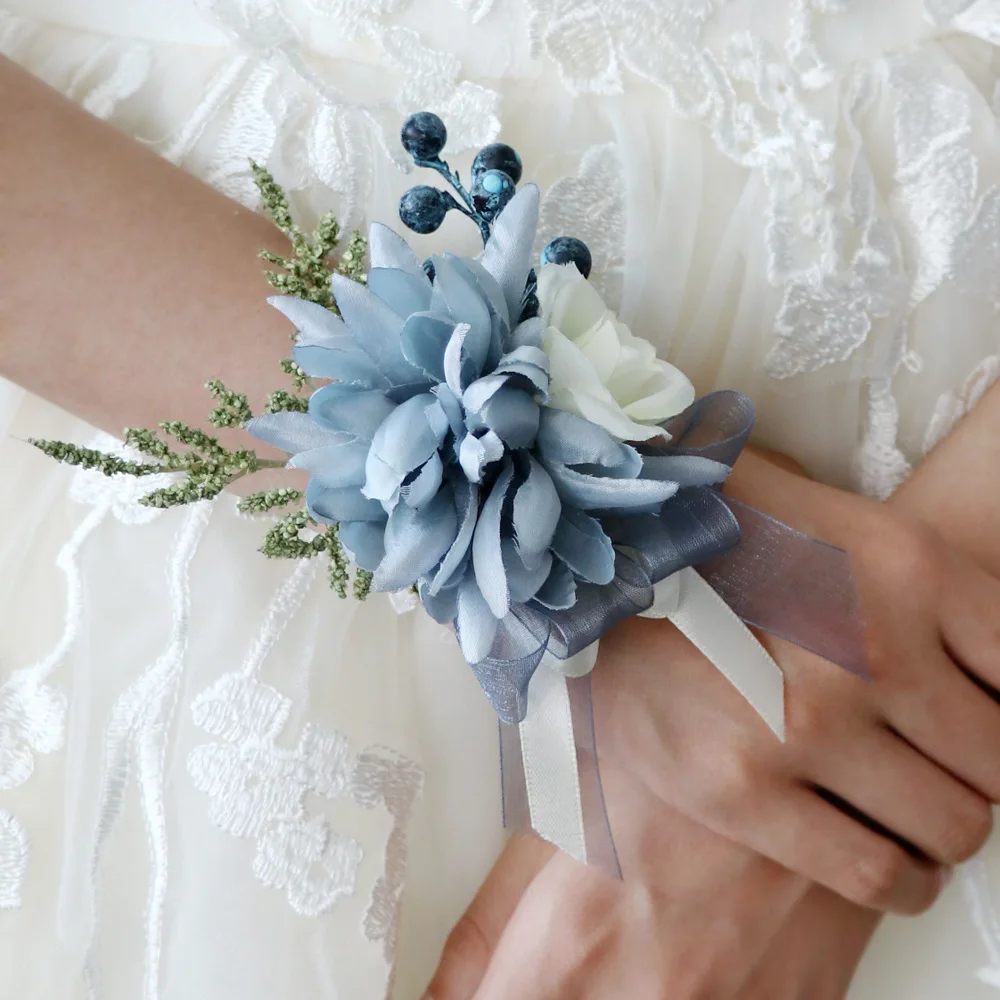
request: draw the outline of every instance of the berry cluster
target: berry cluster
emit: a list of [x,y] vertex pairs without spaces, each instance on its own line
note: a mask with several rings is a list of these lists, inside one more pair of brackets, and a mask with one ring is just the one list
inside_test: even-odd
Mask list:
[[[404,193],[399,208],[400,220],[412,231],[422,234],[436,232],[450,210],[455,209],[472,219],[479,227],[484,243],[489,240],[492,224],[514,195],[523,171],[521,158],[515,149],[504,143],[493,143],[480,150],[472,163],[472,191],[466,191],[458,176],[440,157],[447,141],[447,132],[444,122],[435,114],[425,111],[410,115],[401,128],[401,143],[416,165],[434,170],[445,178],[457,194],[458,199],[448,191],[426,185],[415,186]],[[541,263],[575,264],[585,278],[590,275],[592,258],[587,245],[578,239],[563,236],[553,240],[543,249]]]

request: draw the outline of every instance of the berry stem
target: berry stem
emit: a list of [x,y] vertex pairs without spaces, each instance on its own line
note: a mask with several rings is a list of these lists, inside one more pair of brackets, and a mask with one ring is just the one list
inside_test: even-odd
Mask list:
[[414,157],[414,162],[416,166],[432,169],[442,175],[456,191],[464,203],[465,207],[458,203],[449,192],[444,192],[451,200],[454,207],[478,224],[484,244],[488,243],[491,233],[489,222],[475,209],[473,200],[460,181],[458,173],[451,170],[447,163],[436,157],[432,159],[422,159]]

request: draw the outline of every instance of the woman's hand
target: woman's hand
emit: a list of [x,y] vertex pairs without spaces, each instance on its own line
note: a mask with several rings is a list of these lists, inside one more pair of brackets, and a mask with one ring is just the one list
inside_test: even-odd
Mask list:
[[[632,793],[633,810],[623,808],[618,787],[638,789],[635,778],[604,762],[604,778],[619,848],[626,863],[626,882],[610,886],[595,872],[582,869],[537,840],[517,838],[449,940],[430,993],[438,1000],[475,1000],[504,995],[505,976],[544,982],[548,992],[523,993],[529,999],[575,997],[610,1000],[629,994],[617,988],[615,976],[651,976],[648,996],[677,1000],[709,996],[722,1000],[841,1000],[880,915],[788,873],[742,847],[693,824],[648,791]],[[916,514],[974,556],[980,567],[1000,573],[1000,532],[979,530],[996,522],[996,485],[978,462],[986,442],[996,447],[1000,400],[998,388],[890,501],[889,510]],[[815,503],[795,509],[802,495],[787,478],[767,475],[736,483],[742,496],[817,534],[830,512]],[[850,687],[849,701],[859,697],[857,685],[828,665],[802,663],[814,673],[802,697],[824,721],[824,688],[816,679],[825,676],[836,689]],[[919,546],[929,545],[933,559],[955,560],[938,539],[904,524]],[[576,990],[574,970],[588,966],[594,981],[613,981],[603,993]],[[624,851],[642,843],[647,830],[645,877],[633,872]],[[832,523],[835,534],[851,524],[857,507],[844,505]],[[598,704],[605,754],[607,714],[616,710],[613,702]],[[670,661],[709,670],[708,663],[694,663],[691,651]],[[565,950],[570,957],[561,982],[552,974]],[[695,738],[691,754],[700,746],[705,759],[713,760],[712,746]],[[732,929],[742,927],[751,935],[734,949]],[[798,704],[802,683],[790,683],[789,704]],[[961,492],[942,488],[942,483],[962,481],[969,487]],[[650,927],[659,935],[654,947],[645,946]],[[834,704],[844,720],[852,704]],[[676,633],[671,640],[674,652],[685,647]],[[547,885],[535,879],[551,864]],[[629,901],[646,899],[652,906],[633,908]],[[859,689],[874,700],[874,688],[871,684]],[[873,547],[867,556],[877,563],[880,549]],[[560,936],[560,920],[574,929]],[[850,871],[852,858],[836,853]],[[650,623],[635,622],[635,628],[653,629]],[[956,573],[969,572],[959,558]],[[728,685],[714,677],[720,693]],[[652,887],[633,883],[642,876]],[[777,930],[771,917],[780,914]]]
[[922,911],[935,899],[941,884],[941,867],[964,861],[980,848],[992,829],[990,802],[1000,801],[1000,707],[982,686],[1000,687],[1000,633],[995,626],[1000,584],[931,531],[888,507],[818,485],[772,466],[760,469],[762,485],[748,491],[744,477],[740,495],[784,520],[849,549],[863,601],[873,682],[866,683],[799,647],[764,637],[786,677],[786,743],[780,744],[729,683],[667,623],[631,620],[604,638],[594,680],[601,758],[631,768],[658,798],[706,826],[804,874],[861,905],[907,913]]
[[450,938],[427,994],[435,1000],[604,1000],[702,1000],[841,1000],[879,915],[854,906],[744,848],[707,831],[662,803],[624,770],[605,773],[605,783],[625,880],[613,881],[532,837],[516,836]]

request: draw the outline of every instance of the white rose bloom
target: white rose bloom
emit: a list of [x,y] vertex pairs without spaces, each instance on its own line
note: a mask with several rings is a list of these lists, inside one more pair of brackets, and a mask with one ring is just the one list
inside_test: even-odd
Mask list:
[[543,318],[548,325],[543,346],[550,359],[550,406],[580,415],[604,428],[621,441],[644,441],[666,433],[657,425],[687,408],[695,399],[695,388],[680,370],[657,357],[653,344],[635,335],[609,310],[595,289],[574,265],[547,264],[539,270],[537,293]]

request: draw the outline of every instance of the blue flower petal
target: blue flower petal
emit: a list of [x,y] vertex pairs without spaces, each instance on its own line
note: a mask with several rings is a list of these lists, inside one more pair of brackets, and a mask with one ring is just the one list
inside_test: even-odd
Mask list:
[[541,317],[533,317],[517,325],[512,332],[508,349],[512,351],[522,347],[529,347],[539,350],[543,350],[543,340],[547,322]]
[[417,469],[433,455],[443,442],[450,428],[446,415],[437,398],[428,392],[411,398],[399,406],[388,416],[375,433],[372,440],[371,453],[397,472],[405,474]]
[[311,397],[309,403],[309,416],[320,425],[330,430],[347,432],[359,440],[370,441],[381,424],[397,407],[379,391],[342,383],[333,383],[317,390]]
[[652,480],[590,475],[557,463],[545,461],[545,465],[564,504],[584,510],[588,509],[637,513],[654,511],[678,491],[677,483]]
[[462,401],[467,411],[478,412],[492,396],[502,388],[507,381],[507,377],[503,375],[488,375],[474,381],[462,394]]
[[364,285],[336,273],[332,277],[332,288],[339,309],[358,347],[371,357],[382,373],[394,384],[420,381],[422,373],[403,358],[399,337],[404,322],[395,312]]
[[364,483],[360,491],[368,498],[380,501],[386,511],[390,511],[398,502],[400,489],[407,475],[392,468],[370,450],[366,458]]
[[545,460],[563,465],[590,465],[619,470],[618,474],[627,477],[637,477],[642,467],[642,459],[633,447],[619,442],[603,428],[580,416],[553,408],[546,408],[542,412],[537,441],[539,453]]
[[496,618],[501,620],[509,612],[510,597],[500,542],[501,522],[504,504],[513,482],[513,464],[509,457],[480,512],[472,543],[473,565],[479,590]]
[[465,388],[476,379],[477,375],[465,349],[465,341],[470,331],[469,325],[465,323],[459,323],[454,328],[445,348],[444,357],[444,364],[445,382],[457,398],[461,398]]
[[455,484],[454,492],[455,502],[459,520],[459,529],[454,542],[429,581],[427,587],[429,594],[433,596],[454,583],[459,572],[463,571],[463,565],[469,550],[478,518],[479,490],[475,484],[463,479]]
[[377,591],[397,590],[411,585],[435,567],[450,548],[458,533],[458,518],[451,491],[441,490],[429,504],[419,510],[400,503],[389,517],[385,533],[386,556],[375,572],[373,586]]
[[309,414],[292,412],[261,415],[251,419],[245,427],[256,438],[281,450],[291,454],[316,448],[343,443],[351,439],[351,435],[331,430],[318,424]]
[[520,315],[522,298],[531,264],[533,245],[538,220],[539,192],[535,184],[527,184],[515,195],[499,215],[494,225],[491,237],[481,258],[481,264],[496,280],[503,290],[512,324]]
[[426,461],[411,481],[404,481],[399,490],[401,499],[411,507],[420,508],[429,502],[437,493],[441,485],[443,476],[443,465],[439,454],[437,451]]
[[432,300],[432,312],[449,314],[456,323],[468,324],[469,328],[464,339],[464,350],[472,370],[471,378],[475,378],[482,374],[488,357],[492,334],[492,325],[488,308],[473,279],[469,272],[455,263],[454,259],[447,257],[434,257],[435,273]]
[[407,318],[400,336],[402,349],[405,357],[412,364],[440,382],[445,382],[444,363],[445,350],[455,328],[455,323],[429,312],[417,312]]
[[696,455],[678,455],[658,456],[643,455],[642,478],[656,479],[676,482],[681,487],[688,487],[714,485],[725,481],[731,470],[729,465]]
[[369,257],[372,268],[397,268],[419,277],[424,277],[422,265],[405,240],[390,228],[380,223],[373,223],[369,229]]
[[385,556],[384,539],[385,524],[374,522],[357,521],[341,523],[338,530],[338,537],[356,565],[365,570],[374,571]]
[[486,302],[491,313],[496,314],[509,329],[510,322],[503,290],[492,274],[488,272],[477,259],[462,257],[454,257],[448,255],[455,263],[459,267],[465,270],[471,277]]
[[564,509],[553,539],[552,550],[581,580],[601,585],[608,584],[615,578],[615,555],[612,543],[597,520],[576,510]]
[[499,460],[503,457],[505,449],[502,440],[492,431],[488,431],[479,437],[472,434],[466,434],[459,445],[458,454],[459,462],[463,471],[470,482],[478,483],[482,481],[483,473],[487,465]]
[[281,312],[291,321],[299,332],[297,343],[302,345],[349,349],[355,345],[350,331],[341,318],[330,310],[316,303],[291,295],[280,295],[267,298],[268,303]]
[[519,555],[514,540],[505,538],[501,542],[502,555],[511,602],[515,604],[525,603],[532,599],[547,580],[552,569],[553,557],[547,550],[532,568],[527,568]]
[[547,402],[550,381],[549,376],[549,358],[542,349],[529,346],[520,346],[502,357],[496,367],[494,374],[506,374],[524,381],[524,388],[536,392],[543,403]]
[[385,390],[386,397],[397,406],[416,396],[426,393],[432,389],[435,383],[426,377],[419,381],[396,385]]
[[398,268],[373,268],[369,271],[367,284],[368,288],[392,309],[402,320],[414,313],[426,311],[430,305],[432,285],[425,275],[416,276]]
[[419,582],[419,596],[424,608],[435,621],[443,625],[452,625],[458,614],[458,585],[463,577],[459,576],[453,581],[453,586],[448,586],[436,593],[432,593],[426,580]]
[[551,545],[561,512],[561,503],[551,478],[545,470],[534,458],[529,456],[529,470],[527,478],[520,486],[514,498],[512,515],[514,539],[523,562],[530,567],[537,565]]
[[309,513],[315,520],[325,523],[337,523],[345,521],[368,521],[385,523],[386,517],[385,511],[378,502],[365,498],[356,487],[333,489],[327,487],[314,477],[306,488],[306,503]]
[[569,610],[575,605],[577,587],[575,578],[572,571],[561,560],[555,559],[549,576],[545,583],[535,595],[534,600],[551,610]]
[[352,345],[352,350],[314,346],[296,345],[293,349],[294,360],[310,377],[319,378],[383,389],[388,387],[388,382],[381,374],[372,359]]
[[458,589],[458,612],[456,622],[456,629],[463,654],[468,663],[477,663],[489,656],[500,622],[493,614],[479,590],[474,573],[470,567]]
[[329,447],[323,447],[299,453],[289,461],[288,467],[307,470],[326,487],[336,488],[345,487],[359,487],[365,482],[365,464],[368,451],[367,444],[353,442]]
[[445,384],[438,384],[432,388],[431,392],[436,396],[447,417],[452,432],[458,440],[462,435],[464,430],[464,418],[462,406],[450,388]]
[[530,395],[522,390],[504,387],[494,394],[481,409],[480,416],[486,426],[492,430],[512,449],[529,448],[534,442],[539,424],[540,408]]

